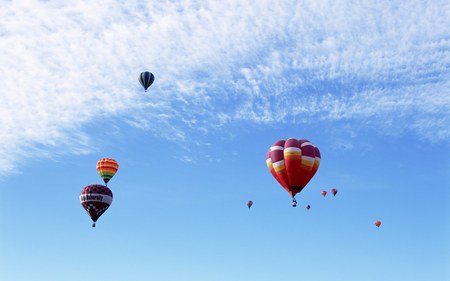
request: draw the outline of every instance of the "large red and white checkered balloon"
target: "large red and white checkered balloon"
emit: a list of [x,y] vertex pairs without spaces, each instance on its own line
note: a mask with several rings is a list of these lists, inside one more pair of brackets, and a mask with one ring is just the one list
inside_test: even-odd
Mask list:
[[98,184],[92,184],[83,188],[80,193],[80,200],[81,204],[91,218],[94,223],[93,226],[95,226],[95,223],[102,214],[108,209],[112,202],[113,197],[113,193],[107,186]]

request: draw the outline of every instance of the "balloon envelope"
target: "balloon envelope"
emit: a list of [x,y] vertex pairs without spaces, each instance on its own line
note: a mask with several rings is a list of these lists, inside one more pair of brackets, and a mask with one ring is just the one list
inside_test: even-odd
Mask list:
[[305,187],[315,174],[320,164],[321,158],[319,149],[306,139],[297,139],[292,138],[285,140],[280,140],[274,143],[269,149],[266,155],[266,163],[272,176],[276,179],[283,188],[289,193],[292,198]]
[[309,205],[307,205],[306,208],[308,210],[312,207]]
[[247,207],[250,208],[251,208],[252,204],[253,206],[253,201],[249,200],[247,203]]
[[375,222],[375,225],[378,227],[380,227],[381,223],[382,222],[378,220],[378,221]]
[[94,224],[102,214],[108,209],[112,202],[113,197],[113,193],[107,186],[98,184],[92,184],[83,188],[80,193],[80,200],[81,204],[91,218]]
[[337,194],[338,190],[334,188],[333,189],[332,187],[331,192],[333,195],[334,196]]
[[97,171],[104,181],[106,185],[107,184],[111,178],[115,175],[119,167],[117,161],[111,158],[101,158],[97,163],[96,167]]
[[324,197],[328,194],[327,193],[326,191],[322,191],[321,193]]
[[150,72],[146,71],[140,74],[139,79],[140,84],[144,87],[145,91],[152,85],[155,79],[154,75]]

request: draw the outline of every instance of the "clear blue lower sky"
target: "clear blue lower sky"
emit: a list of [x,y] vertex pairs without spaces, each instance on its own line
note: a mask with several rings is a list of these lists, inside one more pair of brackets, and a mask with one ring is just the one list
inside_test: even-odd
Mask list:
[[[170,152],[183,150],[175,144],[157,140],[143,133],[132,133],[118,144],[103,148],[102,153],[87,156],[63,157],[57,160],[38,160],[28,165],[21,174],[10,176],[2,181],[0,212],[0,275],[2,280],[147,280],[384,280],[445,280],[448,275],[449,248],[448,159],[448,148],[440,144],[428,144],[410,137],[384,138],[373,135],[362,136],[351,140],[353,149],[336,148],[333,136],[314,126],[285,126],[277,129],[250,126],[233,140],[212,139],[210,148],[192,147],[202,153],[209,153],[212,157],[200,157],[193,163],[176,160]],[[265,164],[265,152],[271,144],[281,137],[307,137],[322,150],[322,162],[316,175],[307,187],[297,197],[300,206],[292,209],[289,196],[271,176]],[[114,157],[120,164],[119,171],[109,184],[114,194],[112,206],[99,220],[96,228],[92,228],[89,218],[79,203],[78,194],[84,185],[102,182],[95,169],[96,161],[102,157]],[[322,197],[320,193],[333,187],[338,189],[338,195]],[[245,204],[250,199],[255,202],[250,211]],[[374,226],[375,219],[383,221],[380,229]],[[304,208],[307,204],[311,205],[309,212]]]

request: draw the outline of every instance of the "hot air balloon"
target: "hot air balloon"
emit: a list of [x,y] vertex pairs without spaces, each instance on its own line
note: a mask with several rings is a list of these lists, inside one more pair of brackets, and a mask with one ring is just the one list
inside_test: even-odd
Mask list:
[[312,207],[310,205],[306,205],[306,209],[308,210]]
[[325,190],[320,193],[325,197],[327,194],[327,190],[326,192]]
[[333,195],[334,196],[337,194],[338,190],[334,188],[333,189],[332,187],[331,192]]
[[145,91],[152,85],[155,79],[154,75],[150,72],[146,71],[147,72],[142,72],[139,77],[139,81],[142,86],[144,87]]
[[321,157],[319,149],[306,139],[297,139],[291,138],[287,140],[280,140],[274,143],[267,152],[266,159],[266,163],[272,175],[289,194],[292,198],[292,206],[296,208],[297,202],[294,196],[298,193],[307,185],[316,172],[320,164]]
[[381,221],[377,220],[375,223],[376,226],[379,227],[381,226]]
[[108,158],[101,158],[97,163],[96,168],[98,172],[104,181],[106,185],[109,181],[116,173],[119,167],[118,163],[114,159]]
[[253,204],[253,201],[249,200],[247,203],[247,207],[250,209]]
[[95,223],[102,214],[108,209],[112,202],[113,197],[113,193],[107,186],[98,184],[92,184],[83,188],[80,193],[80,200],[81,204],[91,218],[93,222],[92,227],[95,227]]

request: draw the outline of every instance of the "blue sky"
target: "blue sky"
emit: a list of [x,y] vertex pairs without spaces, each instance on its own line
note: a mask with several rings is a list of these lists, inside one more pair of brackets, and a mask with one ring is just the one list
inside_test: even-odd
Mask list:
[[[440,281],[450,278],[450,185],[450,4],[446,1],[359,1],[285,1],[281,4],[267,1],[102,1],[99,5],[83,1],[48,2],[44,1],[3,1],[0,13],[0,195],[0,280],[168,280],[293,280],[423,280]],[[321,149],[322,160],[318,173],[297,197],[300,206],[292,209],[290,197],[272,177],[265,164],[266,151],[275,141],[291,137],[308,139]],[[109,156],[119,161],[120,169],[109,185],[115,196],[112,204],[93,229],[77,195],[85,185],[102,182],[94,167],[98,159]],[[157,79],[146,94],[137,81],[140,71],[151,70]],[[320,191],[338,188],[337,196],[322,197]],[[255,203],[249,211],[245,204],[250,198]],[[373,225],[377,219],[383,222],[379,229]]]

